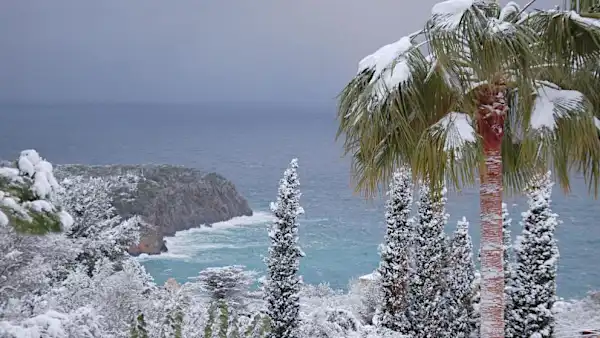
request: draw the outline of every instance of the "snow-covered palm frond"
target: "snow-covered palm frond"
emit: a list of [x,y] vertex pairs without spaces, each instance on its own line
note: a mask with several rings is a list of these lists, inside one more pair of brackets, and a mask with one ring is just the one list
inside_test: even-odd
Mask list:
[[537,89],[535,104],[532,111],[530,121],[530,126],[533,130],[540,131],[545,129],[551,131],[555,130],[557,119],[573,117],[573,118],[584,117],[587,107],[587,101],[585,96],[580,92],[573,90],[564,90],[552,83],[546,82],[538,82],[539,85]]
[[368,111],[374,111],[378,105],[385,101],[389,93],[394,90],[401,84],[409,80],[411,75],[410,68],[408,64],[407,55],[411,50],[415,48],[410,37],[406,36],[393,43],[384,46],[361,60],[358,66],[358,76],[367,75],[370,79],[367,84],[369,89],[364,98]]
[[443,118],[432,127],[432,133],[441,135],[445,139],[444,146],[444,151],[451,151],[453,150],[458,152],[468,143],[476,143],[477,139],[475,131],[472,125],[472,121],[469,115],[464,113],[452,112],[443,117]]
[[495,9],[497,5],[493,2],[480,0],[448,0],[446,1],[440,2],[433,6],[431,12],[432,16],[430,22],[431,28],[434,30],[439,30],[450,31],[457,30],[466,21],[475,18],[484,20],[486,16],[486,12],[493,8]]
[[509,1],[501,10],[498,19],[502,21],[515,22],[519,17],[520,15],[522,18],[521,11],[522,11],[520,5],[512,1]]

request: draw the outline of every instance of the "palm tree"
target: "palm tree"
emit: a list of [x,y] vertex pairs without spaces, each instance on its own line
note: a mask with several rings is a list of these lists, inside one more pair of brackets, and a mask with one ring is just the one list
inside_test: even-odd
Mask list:
[[352,170],[359,189],[372,196],[402,164],[410,164],[414,178],[427,178],[436,189],[449,182],[456,188],[473,184],[479,176],[481,219],[481,338],[504,337],[504,296],[502,237],[502,203],[503,187],[519,192],[533,173],[550,167],[564,190],[569,191],[569,175],[573,170],[583,173],[590,190],[597,195],[600,176],[600,120],[593,116],[600,111],[600,21],[583,17],[574,12],[555,10],[528,12],[512,2],[503,8],[494,0],[449,0],[435,5],[424,29],[383,47],[360,62],[357,75],[347,84],[340,97],[338,138],[343,136],[346,154],[352,157]]

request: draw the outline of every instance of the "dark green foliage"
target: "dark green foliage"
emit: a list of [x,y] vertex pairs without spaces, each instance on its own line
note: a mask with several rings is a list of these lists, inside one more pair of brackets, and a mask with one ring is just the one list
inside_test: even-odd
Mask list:
[[132,322],[130,334],[130,338],[148,338],[148,334],[146,326],[147,326],[144,317],[143,313],[139,312],[138,311],[138,315],[134,318]]
[[164,324],[167,330],[163,331],[162,338],[182,338],[182,327],[184,315],[182,309],[178,306],[172,311],[168,313]]

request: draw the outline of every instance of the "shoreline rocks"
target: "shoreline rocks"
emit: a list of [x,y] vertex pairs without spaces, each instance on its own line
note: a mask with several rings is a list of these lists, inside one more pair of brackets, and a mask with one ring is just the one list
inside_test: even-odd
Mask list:
[[198,169],[168,165],[58,165],[56,167],[57,177],[64,178],[74,175],[80,175],[86,177],[100,177],[120,175],[134,175],[140,178],[134,191],[125,193],[119,190],[114,191],[113,202],[120,215],[125,218],[135,215],[141,215],[148,226],[142,231],[139,245],[130,248],[129,252],[133,255],[146,254],[159,254],[168,250],[164,238],[166,236],[173,236],[176,232],[227,220],[241,216],[250,216],[254,213],[250,208],[246,199],[240,195],[233,183],[217,173],[204,173]]

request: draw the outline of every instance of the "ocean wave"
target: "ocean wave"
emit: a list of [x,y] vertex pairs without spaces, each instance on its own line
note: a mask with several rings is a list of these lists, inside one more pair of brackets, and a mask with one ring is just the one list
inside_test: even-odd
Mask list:
[[179,254],[171,252],[167,252],[159,255],[150,255],[143,253],[136,257],[139,261],[147,261],[160,259],[163,260],[189,260],[193,257],[183,254]]
[[251,216],[246,216],[236,217],[227,221],[215,223],[210,227],[204,226],[177,232],[173,237],[165,237],[167,247],[169,251],[158,255],[147,255],[143,254],[138,257],[141,261],[158,260],[171,260],[194,261],[199,260],[198,256],[202,252],[224,249],[240,249],[260,246],[263,244],[256,241],[251,242],[245,241],[238,241],[231,243],[235,236],[233,232],[238,230],[252,228],[258,225],[264,225],[274,220],[273,215],[267,212],[256,212]]
[[203,226],[182,231],[176,233],[175,237],[168,237],[171,238],[176,238],[188,236],[189,234],[198,233],[215,232],[226,231],[234,228],[243,227],[262,224],[274,221],[274,218],[272,214],[267,212],[256,212],[251,216],[242,216],[233,218],[227,221],[219,222],[213,224],[209,226]]

